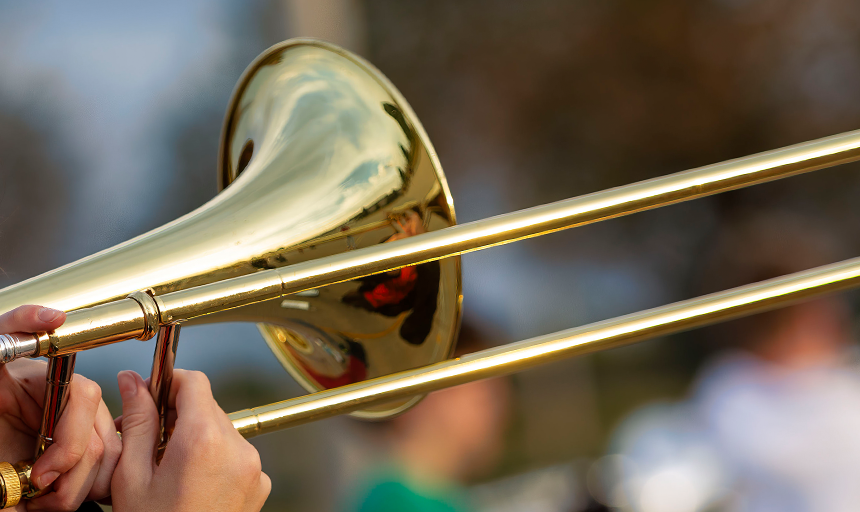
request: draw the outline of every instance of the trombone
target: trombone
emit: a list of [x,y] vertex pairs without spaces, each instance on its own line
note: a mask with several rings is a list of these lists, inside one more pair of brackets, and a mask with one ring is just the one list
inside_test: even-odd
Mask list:
[[[36,457],[49,445],[77,352],[127,340],[157,338],[150,390],[163,412],[180,325],[214,321],[241,320],[258,322],[265,340],[288,370],[311,394],[230,414],[239,433],[250,437],[341,414],[380,419],[404,411],[428,392],[472,381],[512,373],[546,363],[763,311],[815,296],[860,286],[860,257],[737,288],[449,359],[459,322],[460,285],[457,255],[854,161],[860,160],[860,130],[854,131],[456,226],[453,204],[432,144],[408,104],[384,76],[364,60],[328,43],[299,38],[273,46],[254,61],[240,79],[226,112],[219,156],[219,178],[223,191],[199,210],[124,244],[0,291],[0,311],[30,302],[68,310],[66,323],[54,332],[0,335],[0,361],[45,356],[49,359],[48,392],[58,399],[47,402]],[[7,464],[19,478],[3,477],[3,503],[10,507],[29,492],[28,463]],[[415,218],[409,234],[390,236]],[[380,286],[388,295],[373,298]]]

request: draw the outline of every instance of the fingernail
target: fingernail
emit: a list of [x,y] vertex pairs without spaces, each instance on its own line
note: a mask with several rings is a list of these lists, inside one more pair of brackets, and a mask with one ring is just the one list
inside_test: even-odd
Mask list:
[[38,480],[39,480],[38,485],[38,489],[44,489],[51,485],[55,481],[59,475],[59,472],[53,471],[49,471],[41,476]]
[[129,371],[122,371],[118,373],[118,385],[122,399],[125,400],[136,395],[137,391],[137,383],[134,375]]
[[58,319],[64,312],[54,309],[48,308],[41,308],[38,313],[39,319],[44,322],[52,322]]

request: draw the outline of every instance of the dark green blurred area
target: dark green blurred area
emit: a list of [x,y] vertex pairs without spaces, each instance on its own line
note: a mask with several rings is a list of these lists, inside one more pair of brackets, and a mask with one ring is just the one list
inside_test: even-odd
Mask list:
[[[359,51],[391,79],[412,105],[434,143],[450,183],[460,222],[468,221],[860,128],[860,4],[854,0],[604,0],[599,2],[534,0],[368,0],[348,3],[363,36]],[[763,211],[788,209],[842,241],[841,258],[860,255],[860,217],[855,213],[860,190],[860,166],[853,164],[606,222],[464,257],[466,321],[483,332],[486,345],[510,342],[714,291],[708,283],[720,283],[720,268],[709,264],[721,228]],[[614,427],[631,411],[652,401],[683,398],[701,363],[722,347],[719,331],[701,330],[547,366],[513,377],[514,410],[501,463],[483,481],[602,455]],[[33,254],[30,250],[37,232],[41,246],[61,245],[68,235],[51,229],[69,201],[65,184],[86,167],[88,158],[65,145],[50,128],[62,110],[0,101],[0,203],[19,206],[2,209],[0,236],[11,250],[0,259],[0,287],[85,255]],[[171,220],[212,198],[221,117],[232,85],[242,68],[267,46],[288,37],[313,34],[289,25],[289,2],[260,1],[244,8],[231,37],[243,44],[224,59],[223,76],[205,94],[169,111],[163,129],[150,137],[170,153],[173,167],[159,170],[173,176],[169,193],[149,201],[153,213],[121,240]],[[266,510],[335,510],[351,481],[385,447],[375,429],[341,417],[254,440],[275,486]],[[268,375],[238,361],[234,369],[211,376],[216,397],[226,411],[259,405],[301,393],[283,377],[275,387]],[[507,311],[478,302],[499,289],[507,290]],[[120,411],[114,382],[102,382],[111,411]],[[40,197],[47,207],[31,212],[21,197]]]

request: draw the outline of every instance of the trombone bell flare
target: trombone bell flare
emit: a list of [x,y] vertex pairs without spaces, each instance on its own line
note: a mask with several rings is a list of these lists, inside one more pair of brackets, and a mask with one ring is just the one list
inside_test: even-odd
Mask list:
[[[153,326],[129,318],[141,309],[124,297],[141,290],[151,290],[157,298],[186,289],[376,245],[398,237],[445,228],[455,224],[452,200],[433,146],[408,104],[385,77],[364,60],[330,44],[309,40],[291,40],[268,49],[249,66],[235,88],[223,124],[217,179],[222,192],[206,204],[177,220],[117,246],[0,291],[0,312],[25,304],[39,304],[70,312],[65,332],[77,331],[76,340],[88,338],[102,344],[120,340],[110,328],[136,332],[132,337],[147,337],[137,328]],[[195,320],[201,322],[256,321],[276,357],[308,391],[317,391],[443,360],[451,355],[459,320],[461,291],[459,259],[413,267],[398,274],[343,283]],[[379,418],[398,413],[417,401],[413,398],[355,413],[363,417]],[[98,310],[86,309],[113,301],[127,304]]]

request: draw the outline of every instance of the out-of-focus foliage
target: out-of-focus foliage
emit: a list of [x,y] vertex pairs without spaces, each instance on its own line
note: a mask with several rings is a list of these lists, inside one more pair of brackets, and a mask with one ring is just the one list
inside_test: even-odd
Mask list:
[[51,264],[56,265],[62,262],[51,248],[59,246],[67,240],[62,228],[62,218],[68,206],[68,183],[71,177],[65,170],[71,162],[63,161],[52,146],[51,133],[39,124],[39,119],[28,118],[27,113],[13,107],[0,98],[0,174],[2,181],[0,188],[0,240],[3,256],[0,260],[0,287],[5,287],[40,271],[48,270]]
[[[402,90],[427,128],[449,177],[461,219],[469,220],[755,153],[860,127],[860,4],[845,0],[818,2],[757,0],[560,2],[559,1],[367,1],[370,41],[369,57]],[[525,242],[522,249],[502,249],[465,258],[466,307],[482,310],[482,288],[507,291],[515,300],[493,302],[495,311],[483,311],[516,337],[542,333],[701,294],[706,270],[709,283],[720,283],[723,262],[713,262],[712,253],[723,227],[768,210],[790,210],[845,242],[843,257],[859,253],[860,227],[855,211],[860,179],[854,164]],[[603,450],[604,435],[635,406],[658,397],[681,396],[703,358],[721,345],[714,331],[702,330],[521,374],[521,410],[512,430],[510,471]],[[586,396],[553,396],[570,390],[572,375],[585,375]],[[741,253],[755,249],[748,246],[725,249]]]
[[[551,0],[355,0],[348,11],[366,39],[360,50],[404,93],[426,128],[445,168],[462,222],[821,137],[860,127],[860,3],[853,0],[602,0],[598,2]],[[190,32],[192,24],[204,25],[218,45],[160,84],[165,89],[142,118],[123,118],[115,128],[139,127],[124,135],[146,149],[130,171],[121,165],[95,172],[111,144],[81,146],[68,142],[102,120],[68,106],[75,102],[60,74],[43,71],[45,62],[33,60],[27,87],[15,87],[22,68],[0,68],[0,286],[5,286],[156,227],[196,207],[214,195],[218,136],[229,93],[244,66],[268,45],[291,36],[314,35],[291,23],[295,1],[266,0],[257,2],[223,2],[201,9],[198,21],[151,30]],[[720,263],[711,260],[722,229],[764,210],[791,210],[844,241],[846,254],[860,254],[860,218],[855,212],[860,183],[857,164],[842,167],[594,225],[464,257],[465,308],[471,323],[485,327],[489,343],[509,342],[701,294],[706,271],[710,282],[720,282]],[[701,362],[721,345],[718,331],[697,331],[525,372],[514,380],[514,410],[504,459],[494,476],[506,476],[545,466],[599,456],[613,427],[634,408],[653,399],[682,396]],[[256,440],[275,483],[270,510],[333,510],[352,477],[365,469],[376,438],[347,420],[335,420]],[[258,405],[299,392],[288,385],[266,386],[260,358],[243,367],[226,357],[201,358],[193,352],[180,353],[181,364],[207,370],[226,409]],[[146,190],[126,186],[93,201],[79,187],[102,190],[107,178],[152,185]],[[79,367],[93,370],[138,360],[115,353],[109,364],[80,357]],[[33,18],[24,7],[0,7],[0,23]],[[133,15],[112,7],[105,26],[132,22]],[[99,380],[107,397],[116,396],[112,375]],[[208,330],[214,354],[227,342]],[[339,2],[320,2],[321,17]],[[184,342],[181,352],[204,342]]]

